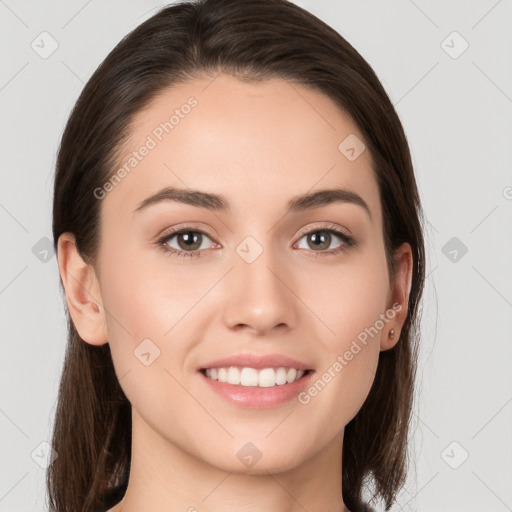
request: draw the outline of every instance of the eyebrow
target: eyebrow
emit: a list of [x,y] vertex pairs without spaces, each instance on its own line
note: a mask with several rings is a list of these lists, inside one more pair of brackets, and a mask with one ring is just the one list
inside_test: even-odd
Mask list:
[[[132,213],[137,213],[151,206],[164,202],[177,202],[207,209],[212,211],[216,211],[229,213],[231,211],[229,202],[224,195],[205,192],[193,189],[185,189],[173,187],[166,187],[142,201],[139,205]],[[300,195],[294,197],[288,201],[287,206],[290,211],[294,212],[298,212],[325,206],[336,203],[349,203],[354,204],[363,208],[372,220],[372,214],[368,205],[361,196],[354,192],[346,189],[337,188],[335,189],[326,189]]]

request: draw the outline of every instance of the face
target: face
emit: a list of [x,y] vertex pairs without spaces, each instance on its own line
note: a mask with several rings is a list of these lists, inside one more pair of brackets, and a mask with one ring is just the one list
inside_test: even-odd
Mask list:
[[[108,338],[116,371],[141,431],[166,441],[166,445],[226,471],[259,473],[294,467],[342,439],[343,429],[361,407],[370,390],[382,348],[396,312],[393,290],[389,280],[382,230],[382,210],[371,158],[356,125],[323,94],[278,80],[247,84],[223,74],[214,79],[199,80],[168,89],[137,115],[119,160],[117,178],[96,192],[101,204],[101,231],[98,273]],[[210,377],[244,381],[246,385],[220,382]],[[247,456],[262,458],[252,467]],[[248,356],[237,360],[216,362],[238,356]],[[292,368],[306,370],[301,378]],[[299,198],[324,191],[308,200]]]

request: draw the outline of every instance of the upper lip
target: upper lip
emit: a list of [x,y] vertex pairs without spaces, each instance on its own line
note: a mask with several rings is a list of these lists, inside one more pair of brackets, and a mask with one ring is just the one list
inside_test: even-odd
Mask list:
[[312,368],[304,363],[290,357],[278,354],[270,354],[262,355],[247,353],[241,353],[231,356],[214,360],[201,367],[201,369],[214,368],[224,368],[232,366],[245,367],[249,367],[257,369],[270,368],[289,367],[301,370],[307,370]]

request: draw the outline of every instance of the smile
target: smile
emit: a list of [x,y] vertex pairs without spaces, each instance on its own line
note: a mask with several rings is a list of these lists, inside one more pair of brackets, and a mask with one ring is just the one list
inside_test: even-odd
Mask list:
[[292,383],[302,378],[310,370],[305,370],[285,367],[257,369],[249,367],[222,367],[218,368],[208,368],[201,371],[207,377],[213,380],[234,385],[258,387],[267,388]]

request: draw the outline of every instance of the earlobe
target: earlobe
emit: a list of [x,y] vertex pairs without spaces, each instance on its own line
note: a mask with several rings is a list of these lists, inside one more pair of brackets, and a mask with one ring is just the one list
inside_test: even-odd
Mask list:
[[68,309],[74,325],[80,337],[86,342],[93,345],[102,345],[108,342],[105,313],[102,303],[101,291],[94,268],[85,262],[77,249],[74,235],[70,233],[62,233],[58,240],[57,256],[59,271],[65,292]]
[[413,261],[412,250],[409,243],[403,243],[395,252],[395,279],[392,285],[391,298],[387,306],[388,310],[394,312],[392,319],[387,325],[381,336],[380,349],[383,351],[393,348],[399,341],[401,331],[407,317],[409,298],[412,282]]

